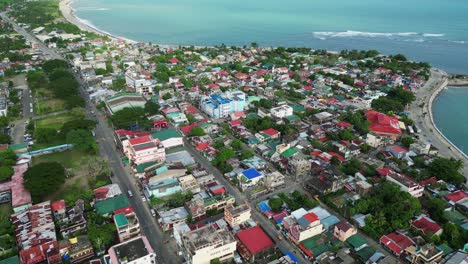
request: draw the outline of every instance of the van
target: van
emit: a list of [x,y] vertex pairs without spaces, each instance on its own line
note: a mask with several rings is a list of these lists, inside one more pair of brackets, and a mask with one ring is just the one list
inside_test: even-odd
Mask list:
[[156,213],[154,209],[150,209],[150,211],[153,217],[157,216],[156,215]]

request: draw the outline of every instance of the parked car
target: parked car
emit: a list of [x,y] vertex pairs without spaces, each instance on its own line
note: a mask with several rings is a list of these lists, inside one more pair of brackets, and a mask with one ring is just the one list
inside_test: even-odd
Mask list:
[[152,216],[155,217],[156,215],[156,213],[154,209],[150,209]]
[[128,195],[129,197],[133,197],[133,194],[131,190],[128,190]]

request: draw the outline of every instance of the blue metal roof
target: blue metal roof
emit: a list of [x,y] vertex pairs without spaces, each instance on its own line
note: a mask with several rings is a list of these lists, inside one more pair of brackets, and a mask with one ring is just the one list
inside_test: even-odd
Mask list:
[[253,179],[257,177],[261,176],[261,175],[258,171],[253,168],[248,168],[250,169],[245,170],[242,172],[244,176],[248,178],[249,179]]

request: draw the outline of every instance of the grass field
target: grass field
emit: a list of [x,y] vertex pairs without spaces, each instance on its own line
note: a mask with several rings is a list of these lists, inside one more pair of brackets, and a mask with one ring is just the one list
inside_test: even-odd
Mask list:
[[62,164],[65,168],[75,168],[79,167],[79,162],[81,158],[88,155],[88,154],[84,153],[71,149],[71,150],[44,155],[36,157],[33,158],[33,165],[34,165],[45,162],[58,162]]
[[35,104],[35,113],[39,115],[42,115],[55,112],[64,110],[65,108],[65,103],[63,100],[59,99],[47,99],[49,100],[39,101]]
[[0,214],[7,215],[7,216],[11,214],[13,211],[10,203],[4,203],[0,204]]
[[79,118],[78,116],[72,113],[63,113],[65,114],[61,114],[44,118],[36,120],[35,122],[36,128],[53,128],[57,130],[59,130],[65,122],[73,120]]

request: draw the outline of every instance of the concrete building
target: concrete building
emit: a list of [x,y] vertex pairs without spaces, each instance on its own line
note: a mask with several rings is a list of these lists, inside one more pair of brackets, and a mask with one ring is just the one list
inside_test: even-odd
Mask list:
[[182,135],[176,130],[172,128],[169,128],[152,133],[151,136],[153,139],[157,139],[166,149],[184,145]]
[[8,108],[7,99],[4,97],[0,97],[0,116],[7,116],[8,112]]
[[285,183],[285,176],[279,172],[277,171],[273,171],[275,172],[265,174],[265,185],[269,190],[275,189],[284,185]]
[[334,230],[334,236],[343,242],[347,240],[350,237],[355,234],[357,234],[357,229],[346,221],[343,221],[335,225]]
[[82,263],[91,258],[94,257],[94,251],[91,243],[87,236],[80,236],[65,240],[59,241],[60,253],[62,256],[68,254],[72,263]]
[[183,190],[187,191],[191,191],[192,193],[196,193],[200,192],[200,186],[197,181],[193,175],[187,175],[179,178],[178,179]]
[[270,109],[270,114],[274,117],[281,119],[286,117],[289,116],[293,115],[293,109],[291,106],[285,105],[281,105],[283,106],[275,107]]
[[[308,212],[300,210],[296,211],[292,213],[292,215],[287,217],[283,219],[283,227],[288,231],[288,236],[294,243],[298,244],[302,241],[322,233],[323,227],[319,218],[316,214],[312,212]],[[299,214],[295,212],[305,212],[305,214]]]
[[227,223],[233,228],[237,226],[238,226],[251,218],[251,209],[249,205],[247,204],[242,204],[238,206],[235,206],[231,204],[231,205],[226,206],[224,210],[224,218]]
[[141,236],[130,240],[113,246],[108,250],[108,254],[112,264],[156,264],[156,255],[149,242],[145,236]]
[[129,207],[122,208],[115,211],[113,217],[120,243],[121,242],[128,240],[139,235],[140,233],[140,227],[138,219],[132,207],[128,206]]
[[386,176],[387,180],[396,184],[400,187],[400,190],[406,192],[410,193],[413,197],[417,198],[422,196],[424,192],[424,187],[412,179],[407,176],[395,173],[391,173]]
[[221,118],[228,117],[231,113],[236,112],[240,112],[244,110],[246,99],[245,93],[238,91],[231,91],[221,94],[212,94],[208,96],[202,96],[200,102],[200,107],[202,111],[203,111],[211,117],[216,119]]
[[187,262],[191,264],[209,264],[214,259],[218,259],[221,261],[227,260],[234,257],[234,253],[236,250],[237,242],[231,233],[226,229],[220,229],[216,230],[212,225],[208,225],[201,228],[182,234],[183,251]]
[[153,94],[153,82],[149,79],[147,79],[145,75],[138,75],[137,73],[133,72],[127,72],[125,75],[126,85],[134,90],[135,92],[136,93],[144,95],[149,95]]
[[[427,264],[440,263],[444,254],[443,250],[433,245],[427,244],[428,245],[418,246],[411,246],[407,248],[405,250],[410,256],[407,257],[407,260],[411,262],[409,263],[416,264]],[[464,260],[468,260],[468,256],[467,258]]]
[[146,101],[143,97],[142,95],[134,93],[122,93],[106,99],[105,102],[106,108],[111,115],[112,115],[116,112],[125,108],[144,108]]
[[167,231],[172,229],[173,225],[180,223],[185,222],[189,214],[187,210],[183,207],[179,207],[177,208],[172,209],[165,211],[158,211],[158,216],[159,214],[160,218],[158,221],[160,226],[162,227],[163,231]]
[[157,162],[164,161],[166,156],[164,147],[158,139],[155,139],[150,136],[143,136],[141,137],[131,138],[122,142],[123,152],[133,164],[138,165],[150,162]]
[[242,190],[245,190],[256,185],[260,180],[264,178],[264,175],[252,168],[248,168],[250,169],[245,170],[238,174],[239,183]]
[[260,226],[256,226],[251,228],[237,232],[236,236],[239,242],[237,249],[239,253],[244,259],[250,263],[263,263],[270,255],[274,251],[275,245],[271,238],[270,238]]

